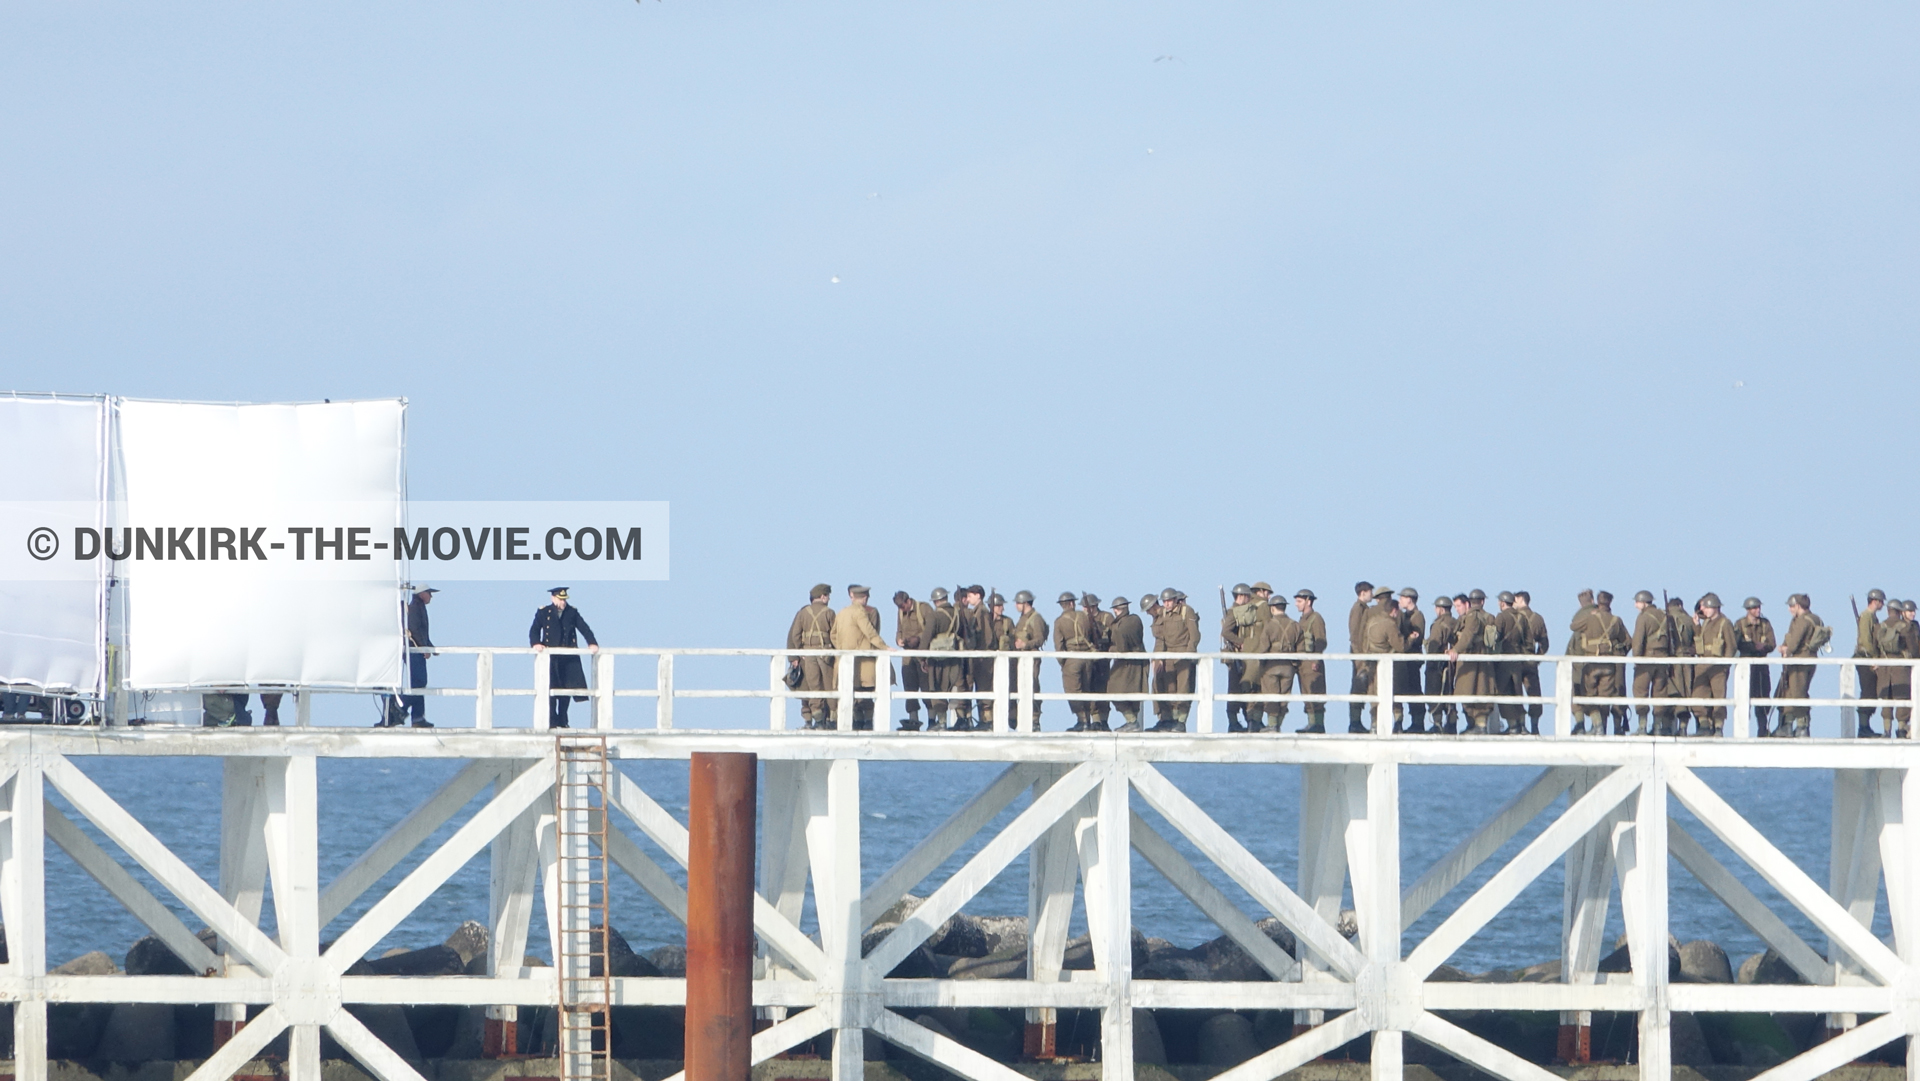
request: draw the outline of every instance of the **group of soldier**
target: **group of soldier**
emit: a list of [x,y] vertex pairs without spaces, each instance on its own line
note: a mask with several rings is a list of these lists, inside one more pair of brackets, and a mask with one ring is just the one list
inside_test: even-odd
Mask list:
[[[1097,595],[1062,592],[1052,623],[1036,611],[1033,593],[1016,592],[1011,616],[1001,595],[976,585],[934,589],[927,602],[896,592],[897,634],[889,647],[865,586],[849,586],[850,604],[835,613],[829,586],[821,584],[792,622],[787,649],[928,651],[937,656],[903,658],[899,680],[907,714],[901,728],[928,731],[991,729],[996,678],[1011,678],[1011,666],[966,653],[1052,651],[1092,656],[1058,659],[1063,693],[1139,695],[1156,694],[1154,731],[1186,731],[1190,701],[1194,688],[1196,660],[1149,657],[1145,636],[1150,626],[1156,653],[1193,653],[1201,649],[1200,617],[1183,592],[1171,588],[1140,598],[1149,626],[1123,596],[1103,610]],[[1490,612],[1483,590],[1434,598],[1430,620],[1415,588],[1393,590],[1361,581],[1348,616],[1349,654],[1414,655],[1422,660],[1355,661],[1349,695],[1349,732],[1367,732],[1367,712],[1378,727],[1380,679],[1392,680],[1393,731],[1413,734],[1538,735],[1543,708],[1539,661],[1520,659],[1549,653],[1549,629],[1526,591],[1500,592]],[[1582,590],[1565,651],[1570,656],[1632,658],[1631,697],[1655,703],[1628,705],[1576,700],[1573,733],[1720,736],[1728,709],[1685,700],[1726,698],[1733,657],[1812,658],[1832,636],[1804,593],[1787,599],[1792,622],[1779,640],[1757,597],[1744,600],[1742,617],[1731,620],[1711,591],[1692,604],[1639,590],[1632,629],[1614,611],[1612,593]],[[1327,695],[1325,661],[1260,655],[1324,653],[1330,643],[1312,589],[1288,597],[1259,582],[1234,586],[1231,603],[1222,595],[1221,650],[1249,656],[1227,661],[1226,707],[1231,732],[1279,731],[1290,709],[1285,695]],[[1913,601],[1890,600],[1876,588],[1858,617],[1856,659],[1920,659],[1920,621]],[[1112,712],[1121,714],[1120,731],[1142,731],[1141,701],[1071,700],[1075,731],[1111,731]],[[1626,698],[1626,662],[1575,664],[1575,695],[1581,699]],[[1857,665],[1862,700],[1909,700],[1911,671],[1907,665]],[[1806,737],[1811,713],[1805,706],[1772,707],[1754,706],[1760,736]],[[833,694],[836,670],[832,657],[792,657],[789,686]],[[1814,666],[1784,664],[1777,698],[1808,699]],[[837,702],[826,696],[801,700],[808,727],[837,728]],[[1775,697],[1768,665],[1749,667],[1752,698]],[[878,670],[874,658],[860,658],[853,678],[856,691],[873,691]],[[1325,733],[1325,701],[1308,701],[1301,733]],[[872,699],[855,699],[853,728],[872,728]],[[1905,736],[1910,710],[1889,704],[1881,714]],[[1399,701],[1408,696],[1468,697],[1464,704]],[[1872,735],[1872,706],[1858,707],[1859,735]]]

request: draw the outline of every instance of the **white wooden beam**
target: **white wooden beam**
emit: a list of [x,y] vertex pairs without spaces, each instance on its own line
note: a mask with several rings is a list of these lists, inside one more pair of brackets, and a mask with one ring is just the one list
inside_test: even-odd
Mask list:
[[1602,780],[1529,844],[1445,920],[1408,956],[1407,963],[1420,977],[1429,974],[1452,955],[1547,868],[1640,785],[1638,771],[1624,766]]
[[1107,765],[1098,792],[1097,828],[1081,833],[1097,846],[1090,861],[1083,840],[1082,857],[1090,914],[1096,906],[1102,911],[1101,935],[1095,937],[1096,964],[1108,984],[1109,996],[1101,1018],[1103,1070],[1112,1069],[1116,1077],[1131,1078],[1134,1074],[1134,1022],[1131,996],[1132,964],[1130,802],[1131,783],[1123,766]]
[[46,835],[197,974],[219,973],[222,969],[221,960],[168,908],[49,801],[43,801]]
[[183,1081],[227,1081],[242,1067],[252,1061],[287,1025],[281,1008],[277,1005],[269,1005],[232,1035],[226,1042],[187,1076]]
[[1727,869],[1676,819],[1669,818],[1669,846],[1673,857],[1711,893],[1723,903],[1756,935],[1811,984],[1832,984],[1832,966],[1824,959]]
[[1669,974],[1667,947],[1670,938],[1669,887],[1668,801],[1664,764],[1656,759],[1645,766],[1634,811],[1634,892],[1639,901],[1631,911],[1630,937],[1639,939],[1640,947],[1630,951],[1634,966],[1633,977],[1648,997],[1639,1015],[1639,1059],[1643,1081],[1668,1081],[1672,1074],[1671,1014],[1667,997]]
[[553,783],[554,766],[550,758],[531,765],[459,829],[334,942],[326,957],[333,972],[343,972],[401,923],[424,900],[471,859],[524,810],[547,793]]
[[1028,788],[1035,778],[1035,764],[1015,763],[1005,768],[988,786],[977,793],[902,857],[867,890],[860,903],[863,929],[868,927],[991,822]]
[[1685,767],[1673,766],[1666,779],[1670,791],[1695,816],[1782,895],[1843,947],[1882,983],[1894,984],[1904,975],[1906,965],[1795,864],[1750,825],[1714,791]]
[[380,1081],[426,1081],[423,1077],[404,1059],[376,1036],[354,1015],[343,1009],[335,1012],[325,1026],[343,1048]]
[[[287,955],[256,927],[242,918],[239,912],[91,780],[61,757],[43,759],[44,775],[76,809],[217,933],[225,944],[240,953],[247,962],[263,973],[275,972]],[[40,805],[37,801],[32,808],[35,828],[39,827]],[[21,809],[16,807],[16,825]]]
[[1148,823],[1135,813],[1131,820],[1132,846],[1183,895],[1211,920],[1276,980],[1286,980],[1297,964],[1221,891],[1208,880]]
[[[823,1007],[816,1007],[793,1015],[755,1034],[750,1042],[750,1062],[756,1066],[800,1043],[814,1038],[832,1027],[832,1011]],[[684,1070],[668,1076],[662,1081],[685,1081]]]
[[1132,786],[1153,809],[1294,933],[1296,939],[1318,951],[1345,977],[1351,980],[1365,964],[1365,957],[1332,926],[1182,792],[1151,766],[1140,763],[1132,767]]
[[[1100,781],[1100,767],[1093,763],[1084,763],[1069,772],[1019,814],[1006,828],[971,858],[872,951],[867,963],[876,974],[888,973],[986,885]],[[815,873],[815,889],[818,896],[820,877]]]
[[1417,1018],[1411,1032],[1418,1038],[1494,1076],[1515,1081],[1560,1081],[1559,1076],[1500,1047],[1446,1021],[1431,1013],[1423,1012]]
[[[832,1063],[833,1081],[864,1081],[864,1027],[867,1022],[867,969],[862,960],[862,931],[859,924],[861,884],[859,761],[840,759],[815,777],[819,783],[809,786],[808,848],[812,866],[817,916],[826,963],[823,982],[830,993],[839,991],[830,1020],[833,1032]],[[843,724],[851,724],[851,709],[841,712]],[[877,971],[889,971],[898,959]]]
[[[9,843],[5,854],[4,883],[9,974],[30,986],[44,976],[47,969],[44,843],[44,771],[48,763],[63,761],[30,753],[30,743],[14,764],[16,772],[9,785],[11,796]],[[16,1081],[48,1081],[46,1000],[33,996],[14,1002],[14,1069]]]
[[502,768],[498,760],[475,760],[468,764],[388,831],[347,868],[329,882],[320,899],[319,918],[323,927],[329,924],[493,782]]
[[1215,1075],[1212,1081],[1270,1081],[1322,1056],[1363,1035],[1368,1030],[1358,1010],[1342,1014],[1234,1067]]
[[1564,793],[1580,771],[1576,768],[1556,767],[1544,770],[1525,788],[1498,809],[1470,835],[1432,865],[1402,894],[1401,928],[1407,929]]
[[[974,1081],[1029,1081],[1024,1075],[972,1049],[890,1012],[882,1011],[875,1018],[875,1030],[889,1041],[937,1066]],[[1118,1076],[1131,1076],[1129,1072]]]
[[1900,1013],[1891,1013],[1856,1027],[1815,1046],[1802,1054],[1756,1076],[1752,1081],[1812,1081],[1844,1067],[1861,1056],[1906,1034],[1906,1020]]

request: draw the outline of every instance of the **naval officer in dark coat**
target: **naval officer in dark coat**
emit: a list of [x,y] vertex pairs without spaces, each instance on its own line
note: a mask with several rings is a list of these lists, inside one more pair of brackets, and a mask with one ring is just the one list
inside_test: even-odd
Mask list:
[[[548,590],[553,602],[536,611],[529,633],[530,645],[538,651],[547,648],[578,648],[578,638],[585,637],[590,653],[597,653],[598,647],[594,634],[578,610],[568,604],[568,588],[563,586]],[[549,657],[549,689],[586,689],[588,685],[579,655],[569,654]],[[555,694],[550,697],[549,727],[569,728],[568,711],[572,700],[587,701],[587,697]]]

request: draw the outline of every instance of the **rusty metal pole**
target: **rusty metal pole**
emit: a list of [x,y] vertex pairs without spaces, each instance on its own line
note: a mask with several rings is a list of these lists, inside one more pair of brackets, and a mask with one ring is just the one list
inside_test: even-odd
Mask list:
[[756,820],[757,756],[749,753],[693,753],[690,769],[686,1019],[684,1059],[686,1081],[749,1081],[750,1047],[754,1027],[751,994],[754,943],[753,914]]

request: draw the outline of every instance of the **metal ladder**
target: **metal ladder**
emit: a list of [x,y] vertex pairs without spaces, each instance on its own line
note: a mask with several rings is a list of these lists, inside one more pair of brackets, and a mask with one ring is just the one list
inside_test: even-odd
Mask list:
[[563,734],[556,737],[555,807],[557,854],[559,953],[555,966],[559,984],[557,1037],[561,1081],[610,1081],[610,1008],[612,987],[608,943],[608,875],[606,854],[608,754],[606,737]]

